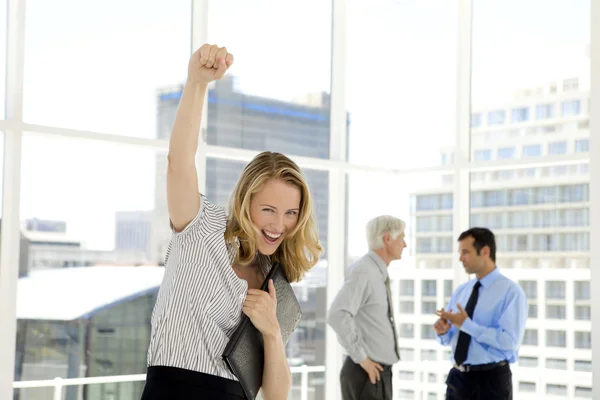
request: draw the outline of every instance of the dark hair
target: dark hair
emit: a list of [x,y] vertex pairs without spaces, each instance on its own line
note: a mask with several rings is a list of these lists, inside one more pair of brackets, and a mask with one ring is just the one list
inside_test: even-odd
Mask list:
[[480,252],[483,247],[488,246],[490,250],[490,257],[492,261],[496,262],[496,248],[495,237],[492,231],[486,228],[478,227],[474,227],[465,231],[459,236],[458,241],[461,241],[471,236],[474,240],[473,244],[475,248],[478,256]]

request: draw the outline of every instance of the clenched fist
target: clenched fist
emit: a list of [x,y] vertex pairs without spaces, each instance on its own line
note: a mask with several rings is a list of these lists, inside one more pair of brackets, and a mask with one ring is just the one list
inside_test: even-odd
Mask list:
[[204,44],[191,56],[188,67],[188,81],[195,83],[208,83],[212,81],[221,79],[227,70],[233,63],[233,55],[227,52],[226,47],[219,47],[215,45]]

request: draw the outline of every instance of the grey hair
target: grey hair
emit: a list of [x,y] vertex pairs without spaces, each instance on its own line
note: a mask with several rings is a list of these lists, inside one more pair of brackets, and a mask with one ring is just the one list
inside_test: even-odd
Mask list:
[[368,246],[370,250],[375,250],[383,247],[383,237],[385,233],[389,233],[392,239],[396,239],[400,234],[404,232],[406,225],[404,221],[395,217],[388,215],[383,215],[374,218],[369,221],[366,226],[366,234]]

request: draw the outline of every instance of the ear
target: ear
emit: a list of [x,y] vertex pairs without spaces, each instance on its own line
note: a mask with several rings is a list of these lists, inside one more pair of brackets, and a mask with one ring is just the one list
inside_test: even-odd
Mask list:
[[390,234],[389,232],[385,232],[383,236],[383,241],[384,243],[388,243],[390,240]]
[[489,258],[490,254],[490,250],[489,246],[484,246],[481,250],[481,256],[484,256]]

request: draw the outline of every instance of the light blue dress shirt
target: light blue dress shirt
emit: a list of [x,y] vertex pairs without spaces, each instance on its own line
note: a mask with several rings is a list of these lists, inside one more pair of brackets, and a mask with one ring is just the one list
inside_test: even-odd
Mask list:
[[[480,281],[479,296],[472,318],[467,318],[459,329],[455,325],[445,334],[438,337],[442,345],[450,344],[454,355],[459,334],[461,330],[471,335],[470,343],[467,358],[464,364],[477,365],[499,362],[505,360],[513,364],[518,358],[518,352],[523,339],[528,312],[528,305],[526,296],[520,286],[500,273],[497,267]],[[458,313],[457,302],[465,309],[473,288],[477,280],[473,279],[458,287],[453,294],[446,309]]]

